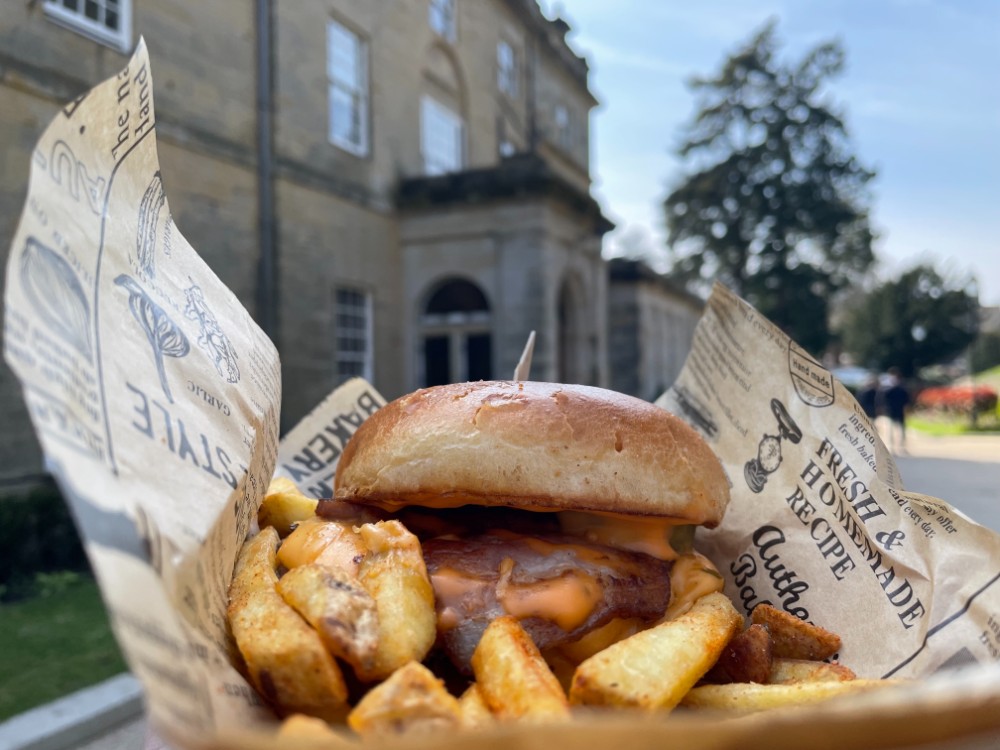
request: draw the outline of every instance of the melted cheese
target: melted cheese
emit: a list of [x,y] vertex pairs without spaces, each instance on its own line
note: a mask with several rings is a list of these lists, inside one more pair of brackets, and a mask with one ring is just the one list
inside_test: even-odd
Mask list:
[[670,543],[670,537],[674,528],[684,522],[669,519],[648,517],[630,517],[565,511],[559,513],[559,519],[562,530],[567,533],[579,536],[591,542],[644,553],[662,560],[674,560],[679,556]]
[[519,620],[531,617],[540,617],[554,622],[565,631],[571,631],[583,624],[588,618],[596,605],[603,599],[603,589],[594,577],[578,571],[571,571],[559,577],[531,584],[509,584],[498,592],[498,598],[505,611]]
[[318,517],[313,517],[300,522],[287,538],[282,543],[278,553],[278,558],[282,565],[289,569],[313,562],[320,553],[342,533],[342,527],[338,524],[331,523]]
[[284,539],[277,553],[278,559],[283,566],[289,569],[303,565],[314,563],[356,575],[360,560],[364,553],[364,548],[359,537],[350,526],[337,522],[315,517],[300,522],[292,533]]
[[704,556],[696,552],[681,555],[675,560],[671,570],[671,598],[670,603],[661,621],[671,620],[688,611],[696,600],[710,593],[723,591],[724,582],[714,565]]
[[579,560],[597,564],[607,560],[607,554],[590,546],[566,541],[553,542],[532,536],[523,536],[504,530],[492,531],[493,536],[512,538],[516,538],[536,553],[542,556],[548,557],[560,551],[571,551]]
[[460,622],[463,608],[461,604],[464,600],[474,597],[479,598],[481,589],[486,585],[484,581],[470,577],[452,568],[442,567],[430,574],[430,578],[436,601],[438,612],[438,629],[443,632],[456,627]]
[[[603,597],[601,586],[595,578],[579,571],[571,571],[557,578],[528,584],[511,583],[505,575],[495,583],[497,599],[507,614],[519,619],[538,617],[550,620],[568,632],[583,624]],[[439,630],[446,631],[459,625],[464,600],[481,598],[483,587],[494,583],[471,577],[451,568],[440,568],[430,575],[437,603]]]

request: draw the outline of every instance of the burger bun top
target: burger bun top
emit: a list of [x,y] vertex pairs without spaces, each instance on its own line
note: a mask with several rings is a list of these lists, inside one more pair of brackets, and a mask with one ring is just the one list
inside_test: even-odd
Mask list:
[[344,450],[335,476],[335,498],[393,509],[409,505],[448,508],[468,504],[548,511],[564,510],[673,519],[677,522],[715,527],[721,520],[729,500],[729,483],[720,462],[699,434],[676,416],[645,401],[601,388],[540,382],[482,381],[425,388],[400,398],[377,411],[361,425]]

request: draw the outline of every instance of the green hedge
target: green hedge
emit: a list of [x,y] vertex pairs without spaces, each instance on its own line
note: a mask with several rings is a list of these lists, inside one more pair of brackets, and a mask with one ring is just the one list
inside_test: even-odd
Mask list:
[[70,513],[54,483],[26,494],[0,496],[0,601],[11,601],[32,594],[37,574],[59,571],[87,571],[89,566]]

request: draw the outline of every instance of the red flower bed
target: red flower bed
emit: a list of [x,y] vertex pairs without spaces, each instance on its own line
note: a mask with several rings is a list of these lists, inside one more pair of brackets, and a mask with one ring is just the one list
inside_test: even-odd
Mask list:
[[921,408],[951,412],[972,413],[992,412],[997,408],[998,400],[997,391],[989,386],[983,385],[958,386],[932,387],[920,392],[916,400],[916,405]]

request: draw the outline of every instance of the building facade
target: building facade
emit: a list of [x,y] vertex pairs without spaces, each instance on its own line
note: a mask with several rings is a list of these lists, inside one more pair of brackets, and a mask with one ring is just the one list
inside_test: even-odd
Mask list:
[[[545,19],[534,0],[364,2],[341,0],[310,9],[274,3],[275,137],[279,321],[276,335],[290,381],[303,384],[283,405],[291,417],[298,417],[343,377],[362,373],[389,397],[428,384],[511,375],[530,330],[539,332],[533,376],[606,384],[605,270],[600,253],[602,235],[610,226],[590,194],[588,119],[596,102],[588,87],[588,67],[565,43],[566,24]],[[300,323],[331,307],[336,306],[334,327],[324,335]]]
[[[149,47],[157,111],[157,132],[163,182],[175,224],[272,337],[281,353],[284,389],[282,423],[289,428],[343,379],[361,374],[389,398],[427,384],[511,375],[530,330],[537,332],[532,378],[613,386],[609,349],[619,333],[609,326],[609,275],[601,253],[602,236],[612,227],[591,195],[589,115],[597,103],[588,86],[588,64],[566,43],[567,23],[544,17],[535,0],[325,0],[313,3],[204,3],[186,0],[42,0],[10,4],[0,18],[0,237],[11,237],[22,206],[31,150],[40,131],[64,103],[120,70],[141,34]],[[2,485],[11,487],[43,472],[17,383],[3,366],[0,394]],[[645,377],[630,391],[647,397]]]
[[610,360],[610,385],[613,389],[652,401],[659,397],[677,378],[690,351],[695,328],[704,308],[704,300],[687,292],[640,260],[617,258],[608,262],[609,280],[608,311],[611,335]]

